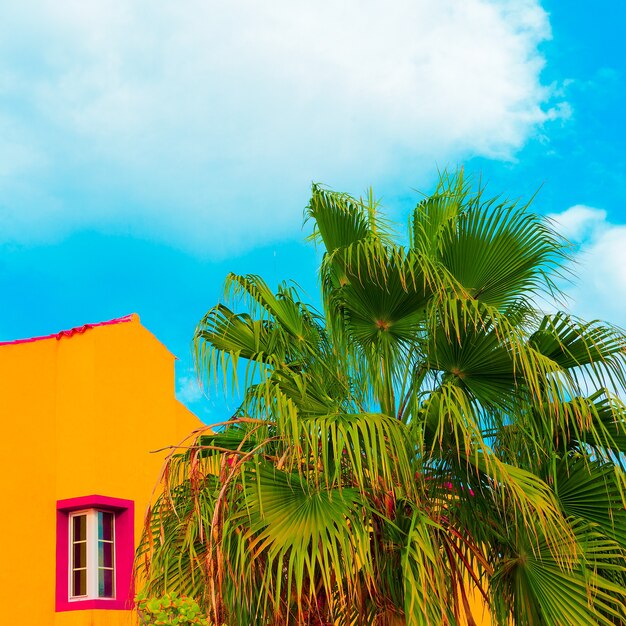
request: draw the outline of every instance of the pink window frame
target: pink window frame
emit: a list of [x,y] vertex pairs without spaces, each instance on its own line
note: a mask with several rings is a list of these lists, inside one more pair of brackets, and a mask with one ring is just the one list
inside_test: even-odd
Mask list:
[[[56,572],[56,612],[95,609],[132,610],[134,593],[132,577],[134,554],[134,501],[98,495],[92,495],[57,501],[57,515]],[[69,513],[84,509],[97,509],[115,512],[115,560],[116,564],[115,587],[115,598],[79,599],[69,601]]]

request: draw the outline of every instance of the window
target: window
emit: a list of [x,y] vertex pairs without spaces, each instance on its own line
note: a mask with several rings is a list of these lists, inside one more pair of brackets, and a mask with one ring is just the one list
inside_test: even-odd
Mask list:
[[90,509],[70,514],[69,531],[69,559],[70,563],[69,572],[69,596],[71,600],[91,598],[115,598],[115,543],[114,512]]
[[67,611],[87,609],[132,609],[132,571],[134,552],[134,505],[133,501],[94,495],[57,501],[57,518],[56,611]]

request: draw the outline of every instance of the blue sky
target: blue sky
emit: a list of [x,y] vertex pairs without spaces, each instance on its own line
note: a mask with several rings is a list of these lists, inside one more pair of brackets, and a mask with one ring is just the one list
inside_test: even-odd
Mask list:
[[439,168],[459,166],[482,177],[494,193],[527,198],[541,186],[534,208],[557,219],[565,233],[578,244],[577,284],[567,286],[573,312],[626,325],[626,123],[626,49],[620,29],[626,18],[626,5],[610,0],[593,3],[522,0],[397,0],[393,3],[321,0],[316,2],[183,0],[177,4],[144,0],[24,1],[0,7],[0,286],[6,303],[0,312],[0,340],[38,335],[134,312],[178,357],[177,386],[180,398],[207,421],[223,419],[226,408],[219,397],[201,397],[191,369],[190,341],[196,321],[220,297],[223,278],[230,271],[262,274],[270,283],[293,278],[317,300],[315,251],[303,242],[302,215],[312,180],[359,195],[371,184],[392,216],[402,223],[417,198],[414,189],[429,191]]

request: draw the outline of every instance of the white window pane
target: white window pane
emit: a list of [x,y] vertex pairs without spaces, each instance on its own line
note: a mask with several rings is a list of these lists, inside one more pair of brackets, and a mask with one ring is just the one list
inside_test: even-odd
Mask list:
[[113,531],[114,513],[108,512],[98,511],[98,539],[108,541],[113,541]]
[[87,568],[87,560],[86,549],[87,545],[86,540],[82,542],[74,543],[72,550],[73,560],[72,565],[73,569],[83,568]]
[[71,595],[75,597],[78,596],[87,596],[87,569],[82,569],[80,570],[74,570],[72,574],[72,586]]
[[69,575],[70,598],[78,600],[96,598],[115,598],[115,516],[114,512],[91,509],[72,514],[69,521],[70,539],[69,546],[70,568]]
[[100,541],[98,548],[98,563],[99,567],[113,568],[113,542],[106,542]]
[[104,598],[113,598],[113,569],[98,569],[98,596]]

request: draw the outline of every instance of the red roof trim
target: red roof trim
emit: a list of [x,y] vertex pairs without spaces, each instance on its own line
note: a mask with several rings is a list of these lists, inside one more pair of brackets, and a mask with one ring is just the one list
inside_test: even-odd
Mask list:
[[68,330],[63,330],[55,334],[53,334],[9,341],[0,342],[0,346],[27,343],[54,338],[58,340],[64,337],[71,337],[77,334],[82,334],[95,327],[131,322],[138,319],[138,315],[134,313],[126,316],[102,322],[87,324],[79,327],[75,327]]

